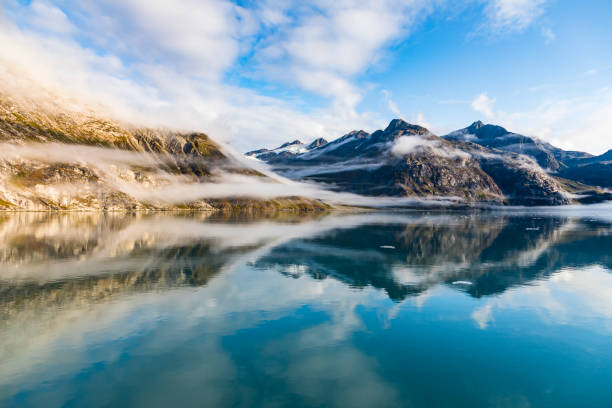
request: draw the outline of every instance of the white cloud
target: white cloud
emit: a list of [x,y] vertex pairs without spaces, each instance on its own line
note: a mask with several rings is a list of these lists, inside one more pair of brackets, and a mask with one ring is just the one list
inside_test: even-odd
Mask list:
[[395,156],[401,156],[422,151],[427,151],[435,155],[451,159],[469,159],[471,156],[467,153],[446,145],[439,139],[429,139],[429,138],[417,135],[411,135],[409,136],[403,136],[397,139],[393,145],[391,151]]
[[[165,6],[131,0],[120,4],[108,1],[73,5],[74,35],[66,37],[67,30],[59,30],[56,24],[46,27],[18,26],[7,17],[0,26],[0,70],[5,81],[11,73],[11,80],[2,84],[4,92],[20,86],[19,95],[31,97],[38,93],[55,100],[61,95],[64,106],[70,99],[72,107],[81,104],[104,115],[138,124],[204,130],[216,138],[231,142],[239,148],[246,149],[291,137],[307,140],[317,137],[333,138],[355,127],[370,128],[368,115],[340,119],[332,109],[325,108],[304,113],[291,101],[267,97],[249,89],[225,84],[221,77],[238,56],[242,42],[249,41],[253,26],[252,17],[245,17],[245,11],[229,3],[216,0],[200,2],[184,1]],[[33,6],[17,6],[14,2],[18,14],[25,18],[41,15]],[[353,88],[349,82],[338,82],[335,92],[340,93]],[[91,47],[83,45],[77,38],[86,38]],[[142,7],[142,16],[136,15]]]
[[484,115],[488,118],[493,118],[495,115],[493,110],[493,106],[496,100],[497,99],[492,99],[488,97],[487,93],[481,93],[472,101],[471,105],[474,110]]
[[[368,90],[359,83],[360,75],[374,65],[384,62],[386,47],[404,38],[442,1],[430,0],[401,1],[397,0],[316,0],[307,4],[294,0],[263,1],[241,7],[228,0],[178,0],[171,3],[140,0],[86,2],[35,0],[28,4],[11,0],[4,0],[4,13],[0,12],[0,73],[13,72],[20,82],[38,83],[53,97],[63,96],[123,120],[144,124],[203,130],[244,150],[294,138],[307,141],[319,136],[332,139],[353,129],[373,130],[383,122],[373,113],[358,113],[357,108]],[[493,109],[494,100],[484,92],[472,102],[472,107],[484,115],[547,138],[555,131],[555,141],[562,147],[585,148],[577,144],[588,140],[594,151],[601,151],[609,137],[610,97],[575,100],[564,98],[543,104],[536,110],[540,118],[529,112],[505,113]],[[485,8],[495,29],[523,29],[543,13],[544,0],[491,0]],[[323,97],[324,101],[309,109],[299,97],[278,93],[273,97],[226,80],[227,74],[258,80],[263,79],[286,90],[294,87]],[[386,107],[400,118],[402,112],[388,93]],[[429,128],[424,118],[418,115],[412,120]],[[578,113],[570,120],[571,109]]]
[[[44,0],[36,0],[29,4],[7,0],[0,30],[0,70],[15,72],[31,91],[39,85],[46,94],[81,101],[89,108],[106,112],[118,119],[143,124],[204,130],[217,138],[232,141],[240,150],[277,142],[289,137],[307,140],[317,137],[333,138],[355,128],[374,129],[372,114],[355,112],[366,91],[355,84],[355,78],[372,64],[379,61],[384,46],[408,34],[419,13],[427,14],[431,0],[407,2],[393,0],[335,1],[320,0],[308,5],[292,0],[259,3],[243,8],[228,0],[180,0],[170,3],[140,0],[85,2],[67,0],[61,3],[61,9]],[[306,111],[300,101],[284,97],[267,97],[257,91],[227,83],[224,77],[234,69],[239,57],[251,53],[248,65],[240,69],[239,76],[250,76],[283,85],[292,84],[298,88],[324,97],[331,104]]]
[[546,27],[541,29],[541,33],[545,40],[546,44],[548,44],[552,42],[556,39],[556,35],[552,30],[551,28]]
[[414,152],[425,147],[437,147],[437,142],[426,139],[416,135],[414,136],[404,136],[397,139],[392,148],[392,153],[398,156],[400,156]]
[[45,1],[38,0],[31,3],[31,9],[32,13],[27,22],[33,27],[50,32],[67,35],[73,33],[76,28],[69,20],[64,12],[60,9],[52,5]]
[[414,117],[413,116],[412,122],[418,125],[426,128],[430,130],[433,130],[433,126],[425,117],[423,113],[419,111]]
[[380,91],[387,105],[388,110],[394,114],[396,118],[403,118],[403,116],[396,104],[391,98],[391,94],[389,90],[384,89]]
[[232,64],[239,53],[239,42],[256,31],[256,25],[241,8],[226,0],[179,0],[171,2],[162,2],[142,0],[126,0],[119,2],[111,0],[103,0],[85,5],[75,4],[71,6],[82,13],[81,23],[91,29],[92,39],[108,50],[116,55],[125,56],[130,59],[138,59],[140,63],[148,64],[160,62],[165,66],[179,69],[182,73],[200,77],[216,76],[222,73]]
[[543,14],[544,10],[544,6],[547,0],[491,0],[486,7],[485,11],[489,18],[489,26],[493,31],[510,32],[522,31],[532,24],[535,20]]
[[[346,117],[354,116],[355,107],[362,100],[363,92],[351,82],[356,75],[362,72],[369,66],[381,60],[383,46],[406,35],[418,19],[428,14],[434,1],[413,1],[409,2],[393,0],[337,1],[319,0],[307,6],[301,2],[285,2],[285,11],[291,10],[293,17],[280,18],[276,15],[274,21],[280,21],[276,31],[266,39],[260,62],[265,68],[267,74],[290,81],[305,89],[334,99],[337,114]],[[268,7],[278,8],[269,2],[258,12],[270,14]],[[273,69],[280,64],[282,69]]]
[[[495,297],[490,298],[472,312],[472,317],[481,329],[486,329],[495,319],[495,315],[500,314],[505,310],[517,311],[531,309],[530,313],[537,313],[543,320],[553,324],[582,324],[586,321],[592,319],[600,322],[602,317],[608,319],[612,316],[612,302],[608,294],[612,286],[612,277],[607,269],[596,265],[578,269],[565,269],[558,271],[546,280],[536,281],[533,285],[520,288],[511,289]],[[597,324],[598,329],[608,332],[612,327],[604,325]]]
[[612,89],[603,88],[585,96],[566,98],[552,98],[544,100],[533,108],[523,111],[508,112],[500,110],[496,111],[496,120],[503,126],[516,132],[539,137],[554,145],[564,149],[584,151],[594,154],[601,154],[610,149],[610,135],[612,135],[612,123],[610,119],[612,115]]

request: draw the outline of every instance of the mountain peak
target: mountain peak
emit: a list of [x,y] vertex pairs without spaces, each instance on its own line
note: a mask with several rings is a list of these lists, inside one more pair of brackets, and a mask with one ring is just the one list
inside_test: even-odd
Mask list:
[[359,139],[367,137],[369,134],[363,130],[354,130],[348,133],[344,136],[342,137],[347,137],[354,136]]
[[405,131],[409,131],[419,133],[423,133],[428,130],[418,125],[411,124],[401,119],[393,119],[384,131],[385,133],[404,130]]
[[480,120],[473,122],[469,127],[469,128],[474,129],[478,129],[486,125],[481,121]]
[[478,139],[493,139],[509,133],[506,129],[500,126],[491,124],[485,124],[480,120],[473,123],[465,129],[467,133],[475,135]]
[[602,159],[611,159],[612,161],[612,149],[611,149],[599,156]]
[[311,149],[322,146],[328,143],[328,142],[326,139],[322,138],[318,138],[308,145],[308,149]]
[[294,145],[302,145],[303,143],[299,140],[295,139],[297,140],[295,140],[291,142],[287,142],[281,145],[279,148],[283,148]]

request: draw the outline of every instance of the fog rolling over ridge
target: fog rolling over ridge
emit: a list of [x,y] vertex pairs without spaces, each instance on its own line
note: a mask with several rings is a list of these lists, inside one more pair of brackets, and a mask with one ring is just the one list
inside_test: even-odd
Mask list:
[[[11,210],[28,209],[47,209],[60,210],[90,209],[105,210],[186,208],[213,209],[236,205],[242,206],[274,209],[285,206],[299,208],[324,209],[325,205],[316,200],[316,188],[300,185],[273,174],[262,166],[245,165],[245,160],[238,154],[200,132],[187,132],[137,127],[99,117],[90,112],[70,111],[36,98],[26,100],[0,91],[0,208]],[[268,201],[274,198],[287,198],[282,201]],[[303,199],[296,196],[310,196]]]
[[[213,140],[204,133],[140,127],[97,116],[95,112],[84,110],[70,110],[48,96],[16,95],[2,91],[0,97],[0,210],[74,210],[191,209],[212,210],[236,208],[261,211],[294,210],[326,210],[330,204],[345,204],[375,206],[410,204],[419,204],[414,198],[390,197],[370,198],[348,193],[333,192],[314,184],[292,181],[273,172],[265,165],[247,159],[227,146]],[[66,100],[66,106],[73,106]]]
[[141,127],[105,118],[70,101],[52,97],[31,85],[26,96],[7,85],[0,92],[0,210],[100,210],[190,209],[213,210],[236,208],[261,211],[323,211],[336,204],[374,207],[459,204],[548,206],[604,201],[612,198],[605,189],[611,187],[606,175],[612,167],[609,155],[595,156],[579,152],[567,152],[535,139],[511,133],[502,128],[478,123],[440,138],[423,127],[395,119],[385,129],[374,132],[354,131],[332,141],[317,139],[307,146],[296,140],[273,150],[262,149],[247,153],[247,158],[203,133]]

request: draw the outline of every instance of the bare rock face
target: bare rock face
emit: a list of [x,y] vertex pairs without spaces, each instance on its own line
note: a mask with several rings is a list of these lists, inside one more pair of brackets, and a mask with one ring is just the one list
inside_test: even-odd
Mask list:
[[[168,203],[142,201],[128,193],[129,185],[144,189],[162,186],[170,182],[169,177],[190,177],[194,180],[202,180],[210,176],[212,167],[226,163],[226,158],[215,143],[202,133],[185,134],[150,129],[134,128],[80,113],[52,112],[21,105],[8,98],[0,99],[0,141],[2,148],[0,155],[0,209],[21,210],[103,210],[168,209],[174,206]],[[204,201],[186,203],[190,208],[213,208]]]
[[320,138],[316,139],[308,145],[308,149],[311,149],[322,146],[328,143],[329,142],[325,139],[323,138]]
[[571,202],[563,188],[551,177],[541,169],[536,167],[529,167],[522,164],[520,158],[501,158],[497,157],[491,158],[483,157],[480,161],[480,166],[495,182],[503,193],[506,198],[507,203],[514,205],[527,205],[531,206],[544,205],[563,205]]
[[487,173],[483,171],[475,160],[469,158],[460,164],[453,160],[433,155],[428,155],[409,154],[396,169],[398,183],[408,195],[421,196],[434,196],[439,195],[459,197],[467,201],[502,202],[504,197],[496,184]]

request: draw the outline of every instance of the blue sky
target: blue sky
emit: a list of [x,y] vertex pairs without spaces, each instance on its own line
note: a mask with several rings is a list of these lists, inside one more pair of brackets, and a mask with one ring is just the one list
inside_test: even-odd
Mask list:
[[478,119],[539,137],[561,147],[601,153],[612,147],[612,29],[608,20],[612,13],[612,2],[601,0],[477,0],[455,1],[431,0],[316,0],[309,2],[293,0],[259,1],[201,0],[154,1],[150,0],[33,0],[29,1],[3,0],[0,24],[0,65],[6,79],[21,84],[23,77],[48,93],[83,102],[83,106],[101,107],[118,119],[144,124],[203,130],[241,150],[262,146],[273,146],[289,139],[335,138],[353,129],[376,130],[396,116],[426,126],[439,135],[466,126]]

